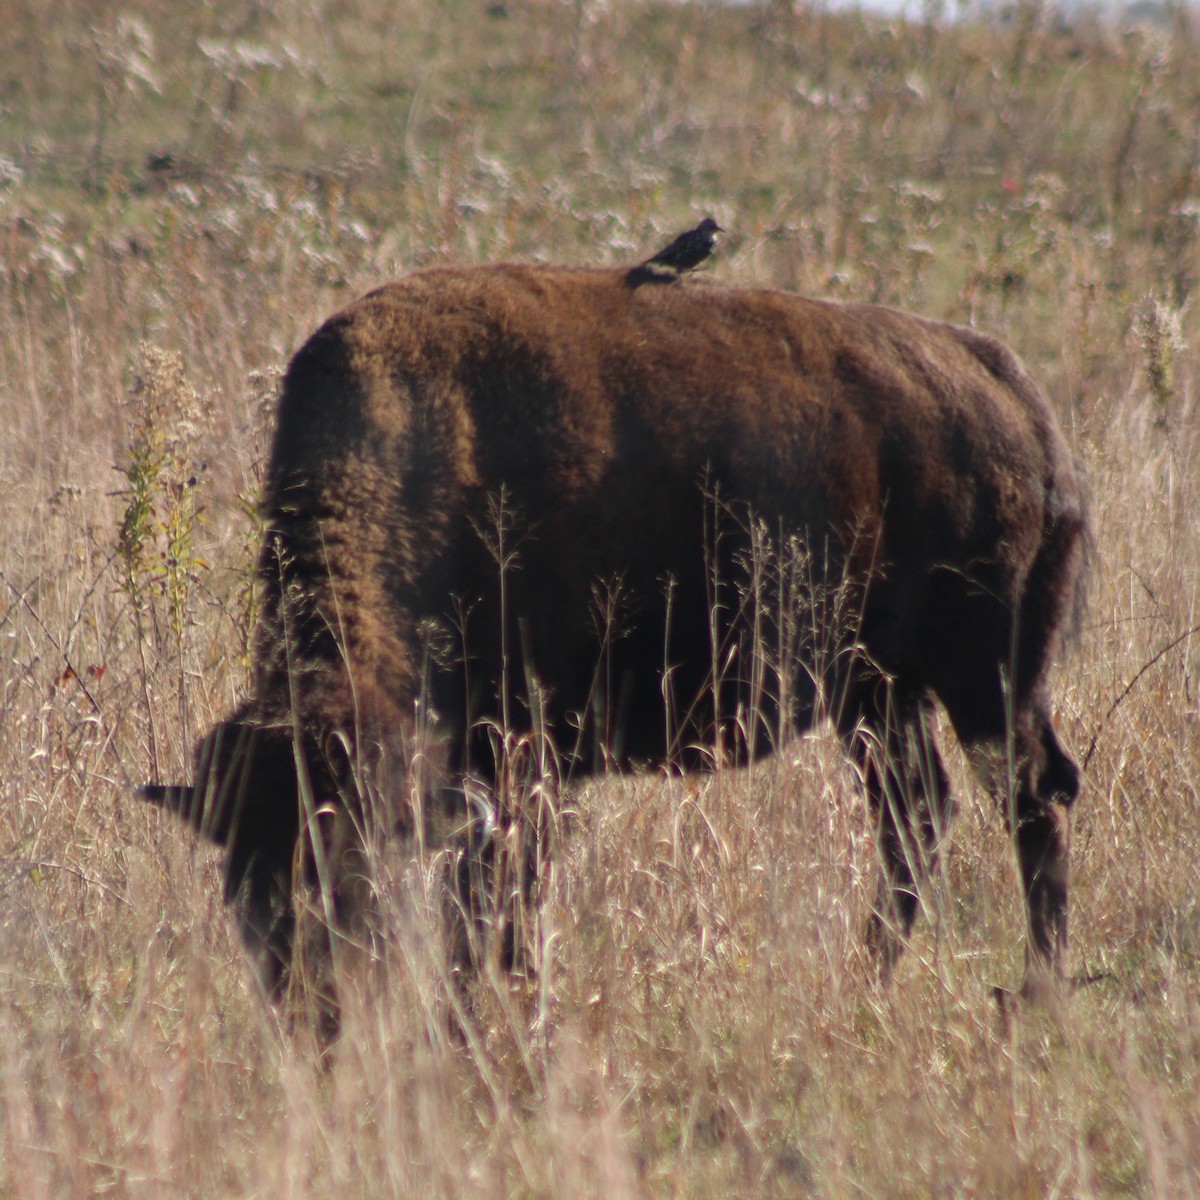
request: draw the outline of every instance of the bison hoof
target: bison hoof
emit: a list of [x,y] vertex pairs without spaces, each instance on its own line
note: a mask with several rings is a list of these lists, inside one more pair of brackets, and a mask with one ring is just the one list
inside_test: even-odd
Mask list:
[[1028,971],[1019,990],[1015,991],[998,986],[993,987],[993,996],[998,1008],[1003,1029],[1007,1033],[1014,1018],[1022,1010],[1050,1010],[1067,998],[1074,989],[1071,981],[1051,971]]

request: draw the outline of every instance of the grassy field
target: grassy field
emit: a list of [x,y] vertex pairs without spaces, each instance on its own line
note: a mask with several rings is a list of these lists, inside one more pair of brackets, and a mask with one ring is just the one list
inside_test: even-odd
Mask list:
[[[0,0],[0,929],[0,1196],[899,1197],[1200,1195],[1200,184],[1200,25],[1181,7],[1168,34],[1061,26],[1031,2],[1004,27],[908,25],[799,7],[463,0],[231,0],[216,4]],[[818,732],[752,772],[597,780],[570,794],[576,825],[554,868],[535,985],[481,980],[465,1039],[449,1038],[437,955],[420,918],[426,880],[415,867],[398,879],[400,933],[372,989],[347,992],[347,1031],[327,1065],[260,1000],[221,899],[217,858],[130,796],[132,783],[185,774],[191,740],[244,693],[259,477],[278,371],[317,321],[362,290],[427,263],[515,258],[603,264],[635,261],[707,212],[730,230],[711,273],[718,281],[880,301],[1000,333],[1044,384],[1091,484],[1097,545],[1089,614],[1080,642],[1055,678],[1061,737],[1088,766],[1075,826],[1072,928],[1077,971],[1100,978],[1060,1007],[1000,1024],[990,989],[1020,978],[1021,910],[1003,823],[952,760],[963,812],[931,901],[891,990],[880,990],[859,947],[875,867],[866,817],[834,739]]]

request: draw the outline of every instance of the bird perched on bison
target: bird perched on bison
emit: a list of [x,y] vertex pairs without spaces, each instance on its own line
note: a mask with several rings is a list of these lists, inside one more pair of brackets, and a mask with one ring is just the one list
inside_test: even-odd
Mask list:
[[[932,716],[939,703],[1008,822],[1018,858],[1028,926],[1026,986],[1066,977],[1069,828],[1080,778],[1050,719],[1050,667],[1079,609],[1086,537],[1083,488],[1050,406],[1013,353],[985,334],[871,305],[830,303],[762,289],[629,288],[626,271],[506,265],[429,269],[370,293],[327,321],[294,356],[281,394],[266,484],[254,682],[248,699],[198,743],[191,783],[142,789],[225,848],[225,889],[277,995],[293,970],[298,890],[318,887],[332,938],[351,925],[375,838],[405,845],[456,844],[481,860],[513,769],[506,747],[540,739],[561,778],[657,763],[684,770],[760,756],[820,716],[831,720],[858,769],[878,840],[881,871],[865,935],[885,979],[893,969],[954,810]],[[717,226],[710,218],[646,263],[685,272],[708,256]]]
[[681,274],[693,271],[713,254],[717,232],[725,232],[712,217],[706,217],[694,228],[679,235],[667,246],[639,265],[641,269],[662,268]]

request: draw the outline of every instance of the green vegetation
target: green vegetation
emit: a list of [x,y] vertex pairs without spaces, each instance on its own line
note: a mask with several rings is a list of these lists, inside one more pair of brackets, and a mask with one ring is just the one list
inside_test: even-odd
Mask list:
[[[1200,639],[1200,226],[1200,27],[1182,5],[1165,33],[1060,24],[1031,2],[1007,26],[907,24],[775,3],[760,5],[334,0],[201,4],[0,0],[0,763],[0,1195],[237,1196],[1185,1196],[1200,1193]],[[216,858],[129,797],[131,783],[185,774],[191,740],[246,687],[249,553],[264,438],[263,409],[286,357],[326,314],[363,289],[430,262],[531,258],[597,264],[637,261],[708,212],[730,230],[709,273],[720,281],[894,304],[1000,333],[1022,355],[1053,400],[1092,487],[1097,542],[1090,612],[1078,648],[1056,678],[1062,737],[1089,766],[1074,837],[1073,937],[1079,973],[1101,977],[1061,1008],[1000,1025],[989,989],[1019,978],[1020,905],[998,813],[979,803],[962,761],[953,764],[963,811],[932,903],[890,992],[875,986],[859,946],[874,871],[867,822],[836,744],[819,732],[749,773],[597,780],[567,797],[576,814],[539,921],[541,976],[530,986],[481,981],[461,1039],[450,1036],[423,875],[397,865],[393,893],[412,926],[383,967],[387,988],[348,992],[348,1031],[328,1066],[257,999],[222,905]]]

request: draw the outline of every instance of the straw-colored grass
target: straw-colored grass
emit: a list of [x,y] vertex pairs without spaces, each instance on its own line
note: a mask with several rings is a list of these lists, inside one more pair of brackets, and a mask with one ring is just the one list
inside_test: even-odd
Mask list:
[[[100,5],[1,0],[0,107],[0,1194],[17,1198],[72,1196],[1189,1196],[1200,1190],[1200,320],[1194,300],[1200,269],[1200,34],[1182,7],[1169,34],[1059,24],[1031,3],[1005,25],[904,25],[787,5],[301,2]],[[192,739],[243,695],[264,403],[287,356],[324,315],[367,286],[434,260],[636,261],[708,211],[731,230],[711,270],[721,280],[890,302],[1001,333],[1044,383],[1091,483],[1096,545],[1090,611],[1080,643],[1055,678],[1061,737],[1089,766],[1074,833],[1072,931],[1077,971],[1102,977],[1060,1007],[999,1023],[990,987],[1019,979],[1023,917],[1003,823],[951,755],[963,815],[895,986],[881,991],[859,946],[875,861],[854,779],[831,736],[819,731],[751,770],[684,779],[649,775],[590,781],[564,797],[576,814],[553,869],[536,983],[478,982],[464,1036],[451,1036],[425,880],[411,863],[390,863],[388,961],[346,995],[346,1031],[328,1063],[260,1000],[222,902],[216,856],[130,796],[132,783],[184,774]]]

